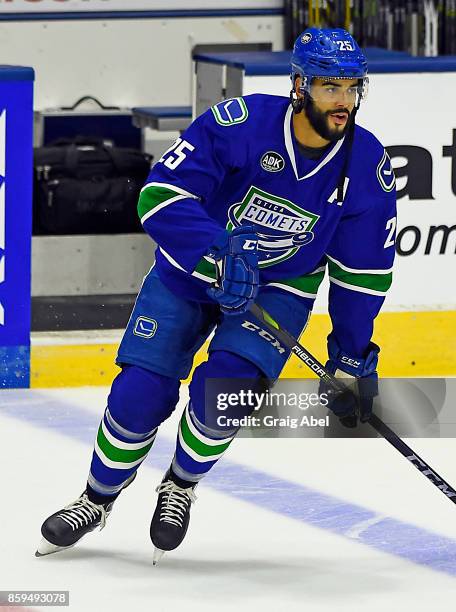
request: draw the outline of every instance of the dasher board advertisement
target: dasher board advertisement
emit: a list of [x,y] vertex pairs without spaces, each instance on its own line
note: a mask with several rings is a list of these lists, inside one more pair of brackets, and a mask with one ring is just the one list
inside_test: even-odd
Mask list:
[[0,388],[29,387],[30,374],[31,234],[32,216],[32,167],[33,97],[33,69],[0,66]]

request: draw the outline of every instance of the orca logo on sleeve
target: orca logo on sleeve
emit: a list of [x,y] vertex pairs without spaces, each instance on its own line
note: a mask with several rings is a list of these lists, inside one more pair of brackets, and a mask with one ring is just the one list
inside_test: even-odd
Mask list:
[[281,155],[276,152],[272,151],[268,151],[262,156],[261,161],[261,166],[265,171],[272,172],[278,172],[284,169],[285,165],[285,160]]
[[133,331],[134,335],[148,339],[152,338],[155,334],[158,326],[157,322],[153,319],[143,316],[139,316],[136,321]]
[[385,149],[382,158],[379,163],[377,167],[377,177],[381,186],[384,191],[389,192],[394,189],[396,184],[394,171],[392,167],[390,159]]
[[248,118],[248,109],[242,97],[239,97],[223,101],[212,107],[211,109],[218,124],[225,127],[242,123]]

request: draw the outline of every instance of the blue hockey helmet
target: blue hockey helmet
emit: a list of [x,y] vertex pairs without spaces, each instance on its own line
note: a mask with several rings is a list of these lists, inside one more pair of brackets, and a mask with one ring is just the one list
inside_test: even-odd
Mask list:
[[312,79],[316,77],[329,77],[337,79],[359,79],[359,100],[366,98],[368,89],[367,62],[365,57],[357,43],[350,33],[343,29],[333,29],[329,28],[321,29],[312,27],[305,30],[297,39],[294,45],[291,60],[291,78],[294,86],[297,75],[302,79],[301,91],[309,93]]

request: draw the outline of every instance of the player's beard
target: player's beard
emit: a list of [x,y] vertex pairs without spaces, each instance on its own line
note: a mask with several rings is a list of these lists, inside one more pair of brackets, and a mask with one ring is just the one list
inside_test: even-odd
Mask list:
[[317,109],[312,98],[309,97],[304,107],[304,111],[313,129],[324,139],[331,142],[334,142],[341,139],[346,135],[352,120],[352,115],[346,108],[341,110],[348,113],[348,117],[344,128],[339,130],[335,128],[331,128],[329,125],[329,115],[335,111],[321,111]]

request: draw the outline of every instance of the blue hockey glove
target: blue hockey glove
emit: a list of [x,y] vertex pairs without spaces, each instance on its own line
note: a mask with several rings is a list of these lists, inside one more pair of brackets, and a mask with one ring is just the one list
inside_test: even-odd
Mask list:
[[352,358],[342,351],[332,334],[328,338],[328,351],[329,359],[326,364],[326,368],[337,377],[344,378],[343,382],[354,392],[357,400],[350,394],[342,394],[332,398],[324,381],[320,383],[320,393],[328,393],[329,401],[328,408],[339,417],[342,424],[347,427],[352,428],[357,427],[358,419],[363,423],[369,420],[372,414],[373,398],[378,395],[378,375],[376,371],[378,360],[379,347],[373,343],[369,343],[364,359]]
[[221,310],[226,314],[240,314],[246,312],[257,296],[259,283],[258,260],[257,248],[258,244],[258,237],[252,226],[240,226],[231,232],[225,231],[219,236],[216,242],[208,251],[208,257],[215,259],[218,277],[216,286],[207,290],[208,295],[221,305]]

